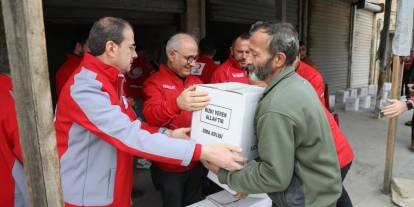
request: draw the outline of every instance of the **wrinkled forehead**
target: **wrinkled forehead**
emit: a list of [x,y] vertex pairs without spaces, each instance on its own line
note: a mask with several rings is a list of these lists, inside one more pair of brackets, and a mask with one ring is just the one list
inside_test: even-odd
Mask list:
[[193,40],[192,39],[186,40],[183,39],[183,41],[180,41],[179,47],[177,48],[178,52],[180,52],[186,55],[197,55],[198,51],[198,47],[197,43]]
[[267,34],[263,32],[258,31],[251,34],[249,41],[249,47],[252,52],[254,52],[267,53],[268,51],[270,39],[270,36]]

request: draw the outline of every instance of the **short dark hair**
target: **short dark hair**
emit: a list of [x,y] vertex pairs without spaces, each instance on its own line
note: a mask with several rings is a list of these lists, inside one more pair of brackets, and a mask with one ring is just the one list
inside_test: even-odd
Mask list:
[[90,53],[95,56],[102,55],[105,51],[106,44],[108,41],[112,41],[117,44],[120,44],[124,39],[123,33],[125,28],[128,27],[133,28],[127,21],[120,18],[114,17],[103,17],[94,23],[89,33],[89,41]]
[[252,25],[250,30],[250,34],[260,31],[265,33],[269,35],[269,40],[268,51],[272,56],[279,52],[283,52],[286,56],[286,65],[292,65],[294,61],[295,61],[299,51],[299,46],[298,35],[295,29],[291,24],[283,22],[279,23],[275,23],[265,22],[259,21]]
[[211,39],[207,37],[204,38],[199,41],[199,46],[200,54],[211,55],[213,55],[214,54],[216,50],[216,46],[215,42]]
[[248,33],[243,33],[239,35],[235,38],[234,39],[232,43],[232,47],[234,47],[235,43],[238,39],[245,40],[249,40],[250,36],[250,34]]

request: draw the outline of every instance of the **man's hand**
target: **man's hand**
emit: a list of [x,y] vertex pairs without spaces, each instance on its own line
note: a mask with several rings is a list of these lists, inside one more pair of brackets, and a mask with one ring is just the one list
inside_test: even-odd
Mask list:
[[203,145],[202,147],[201,156],[201,160],[207,161],[218,166],[218,167],[231,171],[239,170],[243,168],[243,166],[238,162],[245,162],[248,160],[238,154],[243,150],[239,147],[233,146],[234,145],[222,144],[216,144],[214,145]]
[[220,167],[216,165],[211,163],[211,162],[203,160],[204,161],[201,161],[204,166],[210,171],[217,175],[220,169]]
[[396,99],[389,99],[387,100],[391,103],[390,104],[384,107],[381,111],[386,116],[389,118],[397,116],[404,112],[408,110],[407,107],[406,103],[404,101],[400,101]]
[[185,139],[189,139],[190,137],[189,138],[188,134],[191,130],[191,128],[177,128],[179,129],[171,130],[167,130],[167,135],[173,138]]
[[178,96],[176,101],[178,106],[181,110],[190,111],[196,111],[200,110],[209,104],[210,97],[209,97],[207,92],[203,92],[195,91],[196,87],[197,86],[193,85],[186,89]]

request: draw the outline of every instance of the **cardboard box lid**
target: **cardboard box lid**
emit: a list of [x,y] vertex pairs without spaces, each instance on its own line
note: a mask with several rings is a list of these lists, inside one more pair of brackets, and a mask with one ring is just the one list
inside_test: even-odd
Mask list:
[[208,84],[201,84],[197,86],[207,87],[205,88],[211,88],[224,91],[231,92],[239,94],[250,94],[263,93],[263,92],[265,88],[257,86],[251,85],[235,82],[225,82],[227,83]]

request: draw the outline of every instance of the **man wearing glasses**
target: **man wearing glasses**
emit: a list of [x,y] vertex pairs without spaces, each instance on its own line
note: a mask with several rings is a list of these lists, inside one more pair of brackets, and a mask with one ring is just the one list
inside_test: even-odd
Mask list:
[[[172,130],[191,126],[192,112],[203,108],[208,104],[209,98],[207,92],[195,92],[195,84],[201,84],[202,82],[197,76],[191,75],[191,68],[194,67],[198,58],[198,47],[196,42],[192,36],[183,33],[179,33],[171,37],[166,45],[167,64],[160,65],[159,71],[155,73],[144,82],[144,97],[143,114],[149,124],[154,126]],[[161,192],[163,201],[163,206],[174,207],[180,207],[188,205],[201,200],[201,189],[203,177],[203,166],[198,162],[193,162],[186,166],[181,166],[174,164],[167,164],[158,162],[154,162],[151,168],[151,171],[154,184]]]

